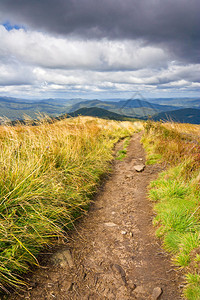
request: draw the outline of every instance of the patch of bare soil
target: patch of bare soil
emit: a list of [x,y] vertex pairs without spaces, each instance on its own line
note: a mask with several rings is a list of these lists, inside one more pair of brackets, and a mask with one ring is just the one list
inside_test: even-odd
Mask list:
[[99,192],[87,215],[78,223],[70,238],[68,243],[60,248],[54,253],[50,255],[46,267],[36,271],[31,280],[32,284],[31,288],[21,295],[12,295],[9,299],[53,299],[64,300],[68,299],[79,300],[90,300],[115,299],[119,300],[136,299],[144,300],[151,299],[174,300],[181,299],[181,275],[171,264],[169,255],[161,248],[159,240],[155,236],[155,230],[152,225],[153,212],[152,205],[147,198],[147,187],[150,181],[154,179],[161,169],[158,165],[146,166],[142,172],[137,172],[133,166],[145,163],[145,154],[140,142],[141,134],[135,134],[130,143],[126,159],[122,161],[115,161],[112,174]]

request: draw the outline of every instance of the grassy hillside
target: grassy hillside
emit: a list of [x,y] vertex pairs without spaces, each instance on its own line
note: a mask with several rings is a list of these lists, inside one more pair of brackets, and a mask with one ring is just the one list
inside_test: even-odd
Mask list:
[[183,109],[175,110],[167,112],[164,112],[160,113],[153,117],[154,120],[157,121],[163,120],[166,121],[171,121],[169,120],[176,122],[187,123],[196,124],[200,124],[200,109],[186,108]]
[[142,125],[138,123],[108,121],[89,117],[77,117],[79,118],[61,120],[51,124],[42,122],[40,126],[0,126],[0,204],[0,216],[1,220],[0,233],[0,289],[5,290],[8,286],[16,287],[26,284],[20,276],[29,269],[30,265],[38,265],[37,256],[41,249],[55,243],[59,239],[65,238],[66,230],[72,226],[74,220],[86,210],[95,191],[102,175],[109,171],[109,165],[112,158],[112,150],[115,143],[121,138],[129,136]]
[[200,300],[200,126],[196,125],[169,123],[164,124],[151,122],[147,122],[143,142],[147,152],[147,163],[152,164],[152,163],[163,162],[167,168],[163,173],[161,173],[158,179],[151,183],[149,195],[150,199],[155,203],[154,207],[156,214],[154,223],[157,228],[157,234],[163,241],[163,246],[172,254],[173,262],[176,266],[180,267],[186,272],[185,280],[187,284],[184,290],[184,294],[188,300]]
[[131,118],[126,116],[115,113],[101,108],[96,107],[84,108],[86,107],[79,109],[70,114],[70,116],[75,117],[80,116],[78,115],[87,116],[99,117],[99,118],[115,120],[120,121],[124,121],[128,119],[128,117],[131,121]]

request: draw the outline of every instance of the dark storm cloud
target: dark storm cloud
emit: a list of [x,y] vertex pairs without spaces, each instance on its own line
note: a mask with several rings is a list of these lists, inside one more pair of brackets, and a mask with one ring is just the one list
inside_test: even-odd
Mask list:
[[159,0],[63,0],[1,0],[0,5],[1,19],[19,24],[25,25],[31,28],[43,30],[50,32],[64,35],[79,36],[83,38],[99,38],[106,37],[112,39],[143,39],[146,43],[163,45],[176,55],[185,60],[196,62],[200,61],[200,56],[199,52],[200,46],[200,17],[200,0],[169,0],[165,1]]

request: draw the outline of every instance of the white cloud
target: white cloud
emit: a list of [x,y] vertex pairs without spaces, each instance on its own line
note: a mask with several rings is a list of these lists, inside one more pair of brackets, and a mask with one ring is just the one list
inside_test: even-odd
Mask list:
[[85,40],[56,37],[45,33],[32,31],[25,31],[24,29],[7,31],[4,27],[0,25],[0,93],[7,93],[14,96],[23,95],[24,97],[33,95],[37,97],[44,94],[43,98],[60,93],[73,92],[85,93],[102,92],[110,91],[110,93],[119,92],[148,91],[154,91],[159,88],[161,92],[171,88],[172,90],[185,88],[196,90],[199,88],[199,82],[200,64],[195,64],[181,65],[180,62],[174,61],[166,50],[158,47],[145,45],[141,40],[128,40],[122,41],[102,39],[104,40]]
[[0,63],[0,85],[20,85],[29,84],[33,83],[33,79],[32,68],[31,68],[27,66],[20,65],[19,63],[15,63],[11,62],[13,63]]
[[156,47],[143,45],[142,41],[109,41],[105,39],[97,41],[98,40],[78,40],[63,38],[57,38],[40,32],[26,31],[24,29],[7,31],[4,26],[0,26],[0,37],[1,41],[0,48],[0,55],[2,58],[6,56],[13,57],[21,62],[47,68],[74,69],[111,70],[136,69],[146,67],[151,67],[166,66],[168,55],[163,49]]

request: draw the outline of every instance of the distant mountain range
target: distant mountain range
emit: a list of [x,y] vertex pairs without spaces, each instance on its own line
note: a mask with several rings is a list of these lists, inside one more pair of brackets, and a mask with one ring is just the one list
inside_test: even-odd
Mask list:
[[[185,120],[189,120],[192,123],[198,122],[198,115],[200,112],[200,98],[158,98],[147,101],[143,99],[120,99],[98,100],[99,99],[89,100],[80,98],[72,99],[52,99],[32,100],[28,100],[6,97],[0,97],[0,117],[10,119],[11,121],[16,120],[21,120],[27,117],[26,115],[34,119],[38,118],[38,114],[44,114],[55,117],[67,114],[72,115],[90,115],[100,117],[111,118],[117,120],[121,120],[128,117],[135,118],[140,118],[147,119],[150,115],[155,119],[166,119],[166,116],[174,118],[178,121],[188,122]],[[191,108],[196,111],[191,116]]]
[[72,106],[68,113],[70,113],[84,107],[90,108],[91,107],[96,107],[108,110],[112,112],[131,117],[135,117],[138,118],[150,116],[162,111],[169,111],[173,109],[178,109],[181,107],[177,107],[166,105],[162,105],[150,103],[150,102],[138,99],[133,99],[135,100],[129,99],[131,100],[121,100],[117,102],[94,100],[83,101]]
[[0,117],[5,117],[11,120],[19,120],[24,119],[25,115],[27,115],[31,117],[32,118],[38,118],[38,113],[40,113],[52,116],[57,116],[66,113],[71,107],[73,105],[81,101],[83,99],[72,99],[68,100],[62,99],[56,99],[32,100],[28,100],[13,98],[4,97],[0,97]]
[[200,97],[196,97],[198,98],[156,98],[148,99],[148,101],[154,103],[158,103],[162,105],[168,105],[179,106],[181,108],[193,108],[200,109]]
[[162,120],[163,121],[171,121],[183,123],[200,124],[200,109],[188,108],[183,108],[185,109],[181,109],[173,111],[166,112],[162,112],[154,116],[153,115],[153,120],[158,121]]

